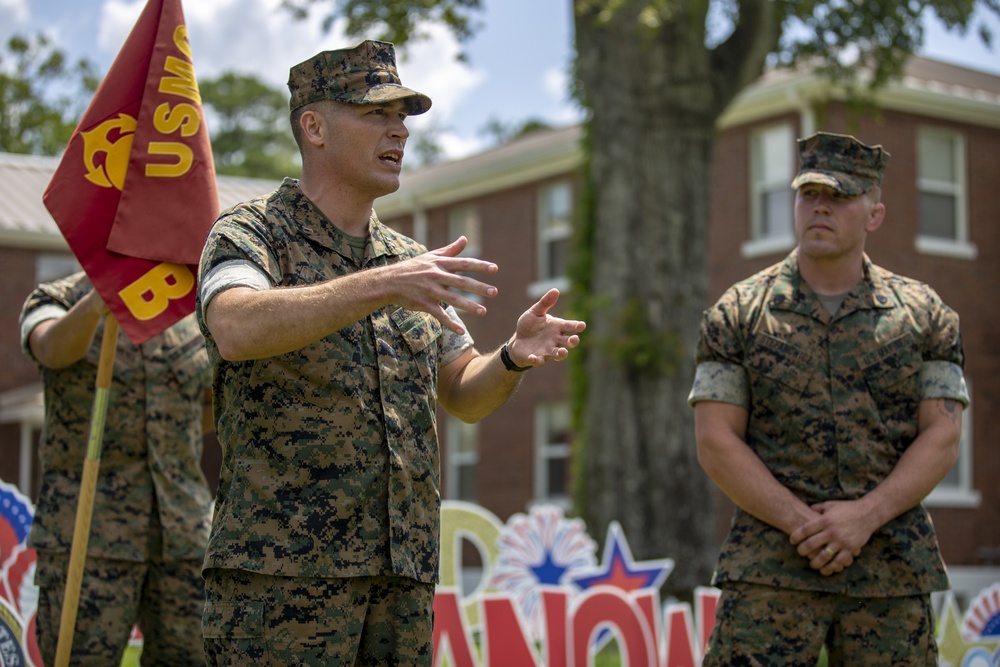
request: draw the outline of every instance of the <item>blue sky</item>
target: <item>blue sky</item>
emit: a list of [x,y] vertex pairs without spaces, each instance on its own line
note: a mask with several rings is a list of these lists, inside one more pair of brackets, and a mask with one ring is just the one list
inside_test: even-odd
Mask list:
[[[567,73],[572,56],[571,0],[483,0],[482,28],[465,47],[469,61],[460,64],[454,57],[460,47],[445,31],[436,32],[433,39],[397,53],[403,83],[432,97],[435,106],[430,113],[411,120],[414,130],[433,123],[449,156],[460,157],[481,150],[489,139],[480,131],[491,120],[513,123],[535,117],[556,125],[572,124],[580,115],[566,93]],[[254,74],[274,86],[284,89],[288,68],[322,50],[352,45],[335,27],[329,34],[323,35],[316,22],[295,22],[277,8],[281,0],[185,0],[183,6],[198,78],[212,77],[233,69]],[[145,4],[145,0],[0,0],[0,38],[5,42],[14,33],[32,35],[42,30],[73,58],[87,56],[106,72]],[[996,36],[992,52],[983,47],[977,38],[947,34],[936,22],[930,22],[923,55],[1000,75],[1000,21],[990,20]]]

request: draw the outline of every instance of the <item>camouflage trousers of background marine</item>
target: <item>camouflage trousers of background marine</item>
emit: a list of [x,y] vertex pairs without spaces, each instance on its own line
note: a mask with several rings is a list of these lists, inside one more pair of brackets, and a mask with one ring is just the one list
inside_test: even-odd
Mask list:
[[725,584],[716,613],[716,621],[702,667],[815,667],[823,645],[827,647],[829,667],[936,667],[938,663],[933,614],[928,595],[882,598],[858,598],[839,594],[792,590],[742,582]]
[[[204,604],[204,582],[201,576],[202,560],[161,563],[141,563],[95,558],[86,558],[73,637],[70,662],[74,666],[114,667],[120,665],[134,624],[138,624],[143,634],[142,667],[204,665],[204,650],[201,638],[200,619]],[[36,626],[37,641],[45,665],[54,666],[70,555],[38,551],[35,580],[40,588]]]
[[431,666],[433,656],[432,638],[434,585],[397,577],[315,578],[274,576],[234,570],[212,569],[206,572],[206,604],[203,626],[208,663],[214,667],[241,667],[247,665],[281,667],[297,665],[337,666],[406,667]]

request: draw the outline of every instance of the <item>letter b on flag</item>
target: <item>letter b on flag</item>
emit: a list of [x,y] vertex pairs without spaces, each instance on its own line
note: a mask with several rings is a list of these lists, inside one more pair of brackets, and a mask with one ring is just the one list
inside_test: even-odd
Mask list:
[[161,263],[149,271],[140,278],[120,291],[119,295],[134,318],[144,321],[150,320],[164,313],[172,300],[180,299],[188,295],[195,286],[195,277],[186,265],[167,263]]

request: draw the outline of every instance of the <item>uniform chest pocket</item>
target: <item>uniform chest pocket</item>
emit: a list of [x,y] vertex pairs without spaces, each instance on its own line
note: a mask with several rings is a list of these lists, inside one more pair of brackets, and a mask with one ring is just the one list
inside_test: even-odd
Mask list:
[[434,317],[427,313],[416,311],[411,311],[400,308],[392,312],[390,318],[412,354],[418,354],[425,351],[429,353],[434,350],[433,346],[441,334],[441,325]]
[[743,363],[750,374],[752,390],[757,397],[763,389],[771,386],[780,393],[793,394],[797,397],[805,391],[808,384],[812,366],[810,354],[798,347],[772,335],[764,333],[758,333],[752,338]]
[[902,404],[919,400],[919,376],[922,365],[922,356],[911,334],[907,333],[862,356],[865,381],[876,401],[881,409],[891,404]]
[[419,388],[422,395],[436,398],[439,356],[439,349],[437,342],[442,330],[440,324],[434,317],[427,313],[399,308],[390,314],[394,334],[403,340],[400,350],[401,355],[397,376],[405,382],[412,382],[411,390]]

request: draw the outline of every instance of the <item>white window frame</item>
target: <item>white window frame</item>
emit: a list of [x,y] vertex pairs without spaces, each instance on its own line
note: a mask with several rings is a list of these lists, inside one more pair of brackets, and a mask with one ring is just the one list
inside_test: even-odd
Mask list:
[[553,422],[556,416],[556,411],[566,411],[562,418],[568,421],[564,432],[569,433],[570,405],[565,400],[558,402],[541,402],[536,405],[534,413],[534,453],[533,504],[546,504],[557,505],[568,511],[571,506],[571,498],[569,493],[553,494],[548,485],[550,460],[563,459],[570,465],[571,445],[568,439],[564,442],[552,442]]
[[[935,127],[922,127],[917,130],[917,169],[918,215],[919,216],[919,194],[925,193],[949,196],[954,198],[955,238],[944,238],[920,234],[919,221],[915,245],[917,251],[921,253],[973,260],[978,256],[978,249],[969,239],[968,194],[965,137],[960,133],[953,130]],[[955,166],[954,180],[949,181],[931,178],[924,175],[921,166],[930,158],[922,153],[920,138],[931,137],[950,141],[952,148],[952,159]]]
[[[747,258],[788,251],[795,246],[793,212],[792,206],[788,212],[789,228],[783,233],[765,235],[764,211],[762,201],[765,195],[776,192],[787,191],[794,197],[790,184],[794,178],[796,170],[797,145],[794,128],[790,123],[780,123],[759,128],[751,133],[750,140],[749,163],[750,237],[741,247],[741,254]],[[761,166],[763,159],[761,153],[765,145],[772,141],[780,142],[776,152],[786,155],[784,164],[778,164],[774,173],[764,174]]]
[[[568,286],[568,278],[564,275],[552,276],[553,270],[549,263],[549,246],[554,243],[568,240],[571,236],[575,202],[572,181],[565,179],[544,185],[537,191],[536,206],[536,267],[538,280],[529,287],[529,295],[537,297],[554,287],[565,290]],[[565,193],[568,208],[563,219],[553,215],[552,203],[557,191]]]
[[[447,453],[445,459],[446,470],[445,475],[445,498],[453,500],[475,501],[475,498],[464,498],[460,496],[460,482],[462,469],[468,467],[475,468],[479,464],[478,445],[478,425],[466,423],[450,415],[447,418]],[[460,445],[465,438],[471,438],[473,443],[471,450],[461,450]]]

